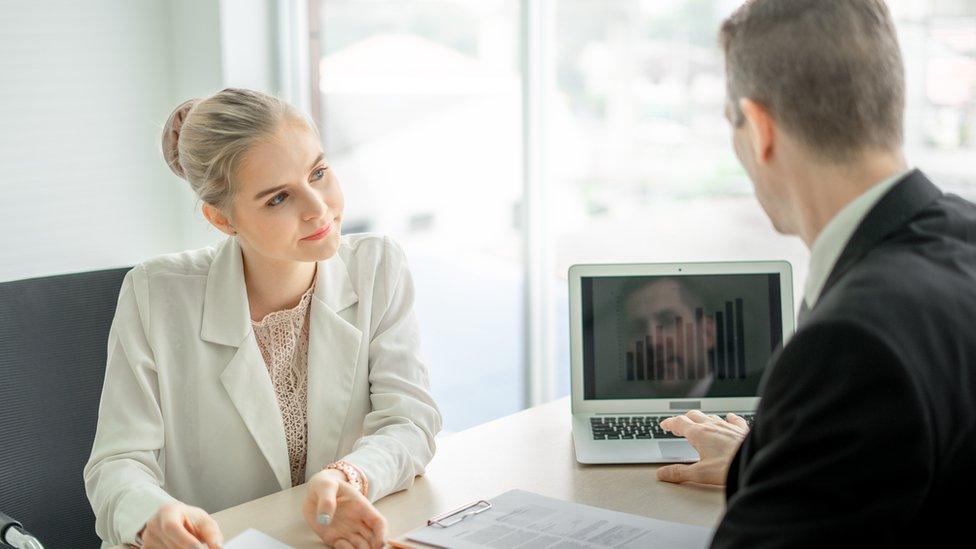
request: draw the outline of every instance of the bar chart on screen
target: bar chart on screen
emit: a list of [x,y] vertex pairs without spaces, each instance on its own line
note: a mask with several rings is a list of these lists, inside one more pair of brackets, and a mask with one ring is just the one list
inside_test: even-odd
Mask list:
[[669,321],[657,323],[645,334],[634,339],[626,353],[626,380],[635,382],[648,381],[679,381],[709,378],[720,379],[746,379],[746,344],[744,318],[744,299],[736,298],[725,302],[721,309],[708,311],[701,307],[695,308],[693,319],[675,315]]

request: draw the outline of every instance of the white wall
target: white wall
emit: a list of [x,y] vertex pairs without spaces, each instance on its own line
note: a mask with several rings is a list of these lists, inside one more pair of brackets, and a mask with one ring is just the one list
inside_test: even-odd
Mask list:
[[154,255],[208,245],[218,240],[220,235],[207,225],[187,184],[170,173],[159,153],[159,133],[170,111],[186,98],[204,96],[231,84],[275,92],[275,50],[261,44],[274,44],[273,0],[230,2],[215,0],[42,0],[0,0],[0,281],[133,264]]
[[[223,87],[222,51],[219,31],[220,19],[218,2],[214,0],[171,0],[168,24],[172,37],[169,44],[170,56],[169,74],[172,87],[171,98],[167,105],[166,116],[179,104],[187,99],[206,96]],[[181,228],[181,241],[174,245],[173,251],[203,247],[219,241],[219,233],[208,224],[200,212],[199,201],[187,183],[166,169],[166,174],[176,195],[177,204],[173,224]]]

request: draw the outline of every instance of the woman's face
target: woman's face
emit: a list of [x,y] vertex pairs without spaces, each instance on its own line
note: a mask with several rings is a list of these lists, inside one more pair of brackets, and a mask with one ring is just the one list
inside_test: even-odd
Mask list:
[[286,122],[269,138],[253,146],[244,157],[237,174],[238,189],[232,203],[231,221],[245,253],[257,253],[265,259],[310,262],[326,259],[335,254],[340,243],[340,231],[344,202],[338,181],[325,159],[320,142],[302,122]]

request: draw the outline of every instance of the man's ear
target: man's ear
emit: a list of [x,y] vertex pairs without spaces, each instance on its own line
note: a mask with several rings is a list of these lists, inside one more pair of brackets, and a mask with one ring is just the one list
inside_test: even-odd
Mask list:
[[739,102],[740,109],[744,116],[752,149],[757,163],[764,164],[772,157],[775,137],[775,126],[773,118],[763,106],[748,98],[742,98]]
[[230,221],[219,209],[208,203],[204,203],[202,207],[202,211],[205,218],[215,227],[222,232],[229,235],[233,235],[238,234],[236,230],[230,222]]

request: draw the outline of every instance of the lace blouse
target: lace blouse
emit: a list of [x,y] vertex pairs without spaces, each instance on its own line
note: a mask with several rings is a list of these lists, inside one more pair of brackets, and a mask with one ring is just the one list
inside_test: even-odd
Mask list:
[[269,373],[283,421],[289,458],[292,486],[304,483],[307,452],[307,396],[308,392],[307,373],[309,322],[309,307],[314,287],[314,283],[304,294],[294,308],[269,313],[261,321],[252,321],[254,332]]

